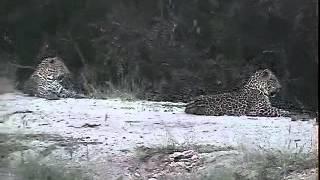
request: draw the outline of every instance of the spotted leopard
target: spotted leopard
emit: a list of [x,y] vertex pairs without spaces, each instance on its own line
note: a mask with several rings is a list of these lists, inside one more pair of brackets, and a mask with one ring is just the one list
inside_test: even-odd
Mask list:
[[73,87],[71,75],[70,71],[61,59],[57,57],[51,58],[46,58],[38,65],[36,69],[26,82],[23,88],[23,92],[30,95],[48,99],[71,98],[80,98],[81,96],[76,93]]
[[274,95],[280,90],[281,86],[277,78],[271,70],[267,69],[256,71],[249,79],[243,87],[238,90],[231,92],[214,95],[199,96],[193,101],[189,103],[186,107],[185,112],[189,114],[203,115],[220,116],[224,115],[237,116],[255,116],[268,117],[289,116],[289,112],[272,106],[269,97]]

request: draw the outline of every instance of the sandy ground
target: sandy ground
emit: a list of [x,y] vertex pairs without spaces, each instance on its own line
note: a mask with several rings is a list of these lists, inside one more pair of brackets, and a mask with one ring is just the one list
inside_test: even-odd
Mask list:
[[309,152],[315,143],[314,134],[314,120],[306,121],[293,121],[289,118],[262,118],[221,116],[221,117],[200,116],[184,114],[184,103],[157,102],[143,101],[124,101],[120,99],[109,99],[105,100],[91,99],[74,99],[48,100],[32,97],[28,97],[18,93],[0,94],[0,135],[27,137],[33,135],[39,137],[35,139],[30,138],[24,142],[26,146],[32,146],[32,151],[42,151],[52,145],[56,145],[49,155],[50,159],[63,160],[88,166],[95,171],[97,177],[101,176],[100,172],[104,172],[103,176],[113,178],[125,172],[123,162],[127,162],[126,157],[134,156],[136,147],[141,146],[151,147],[158,146],[163,146],[169,143],[184,144],[208,144],[223,147],[231,146],[236,147],[244,146],[249,147],[262,147],[266,149],[299,150]]

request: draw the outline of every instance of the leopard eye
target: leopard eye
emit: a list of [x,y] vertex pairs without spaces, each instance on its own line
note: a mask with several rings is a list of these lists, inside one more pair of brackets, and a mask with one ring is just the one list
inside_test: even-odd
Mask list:
[[54,59],[50,59],[49,62],[50,63],[54,63],[55,62]]

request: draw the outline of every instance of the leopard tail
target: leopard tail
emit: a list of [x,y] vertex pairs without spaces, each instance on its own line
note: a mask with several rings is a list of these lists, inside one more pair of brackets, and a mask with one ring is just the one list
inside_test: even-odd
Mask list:
[[205,115],[206,113],[205,114],[206,110],[205,112],[206,109],[205,102],[201,100],[197,100],[195,101],[194,101],[188,104],[187,105],[185,109],[185,113],[190,114]]

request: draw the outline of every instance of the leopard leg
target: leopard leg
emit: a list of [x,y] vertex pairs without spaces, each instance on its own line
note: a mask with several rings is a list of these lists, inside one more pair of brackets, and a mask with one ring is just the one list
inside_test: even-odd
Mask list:
[[86,96],[82,94],[77,93],[73,85],[72,79],[68,76],[59,76],[56,82],[62,88],[59,88],[58,95],[59,96],[63,98],[85,98]]
[[289,117],[290,115],[290,113],[289,112],[282,109],[277,108],[272,106],[267,96],[259,96],[259,99],[258,97],[250,102],[247,113],[245,113],[249,116],[253,116],[268,117]]
[[258,105],[255,106],[245,113],[247,114],[245,115],[252,116],[269,117],[289,117],[290,115],[291,114],[287,111],[274,107],[271,106],[258,104]]
[[274,107],[269,107],[265,113],[264,115],[267,117],[289,117],[290,115],[290,113],[289,112],[282,109],[281,109]]
[[56,95],[57,94],[53,92],[48,89],[45,89],[41,87],[37,90],[39,91],[34,95],[41,98],[44,98],[50,100],[57,100],[60,98]]
[[50,88],[52,92],[53,93],[57,96],[63,98],[69,98],[74,96],[75,92],[68,90],[65,88],[63,86],[58,80],[54,80],[52,83],[51,81]]
[[64,88],[62,88],[59,93],[59,96],[65,98],[73,98],[77,96],[77,93],[75,91],[66,89]]

